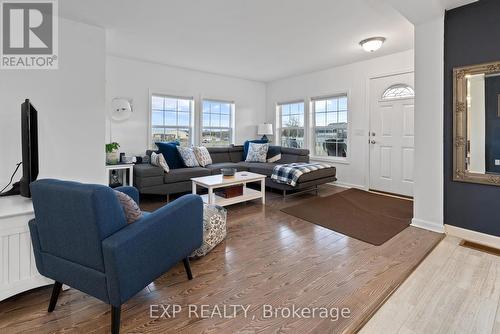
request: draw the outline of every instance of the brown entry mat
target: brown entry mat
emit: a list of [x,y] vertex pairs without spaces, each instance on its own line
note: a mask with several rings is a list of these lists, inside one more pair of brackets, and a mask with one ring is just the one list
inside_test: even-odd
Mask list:
[[310,222],[377,246],[386,242],[409,226],[413,213],[413,201],[376,194],[356,189],[350,189],[327,197],[318,197],[300,204],[282,209],[281,211]]

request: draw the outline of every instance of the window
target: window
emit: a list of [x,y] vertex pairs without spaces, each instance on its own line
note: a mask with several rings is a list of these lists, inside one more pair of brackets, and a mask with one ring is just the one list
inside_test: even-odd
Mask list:
[[382,99],[385,100],[403,98],[411,98],[415,96],[415,94],[413,88],[405,84],[396,84],[386,89],[382,95]]
[[171,141],[178,140],[183,146],[191,144],[192,115],[194,102],[192,98],[187,98],[173,97],[161,95],[152,95],[151,125],[152,129],[152,139],[153,143],[159,141]]
[[348,108],[347,95],[341,95],[332,97],[312,99],[314,127],[313,140],[313,151],[316,156],[347,157]]
[[300,148],[304,148],[304,102],[296,102],[294,103],[284,103],[278,105],[279,121],[280,126],[279,133],[281,145],[285,147]]
[[233,132],[234,132],[232,119],[234,112],[234,103],[221,101],[209,100],[203,100],[202,121],[202,136],[201,141],[203,146],[226,146],[233,143]]

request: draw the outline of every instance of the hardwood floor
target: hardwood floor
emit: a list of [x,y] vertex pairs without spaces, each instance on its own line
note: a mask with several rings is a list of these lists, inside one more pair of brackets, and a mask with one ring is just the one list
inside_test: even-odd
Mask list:
[[407,334],[426,333],[479,333],[483,334],[500,333],[500,256],[493,255],[459,246],[460,239],[452,237],[446,237],[373,317],[359,333],[365,334],[378,333],[403,333]]
[[[155,281],[122,307],[122,333],[336,333],[356,331],[441,240],[441,235],[413,227],[408,228],[381,246],[373,246],[283,213],[280,208],[311,198],[314,194],[305,194],[283,200],[279,194],[268,192],[266,206],[257,202],[229,206],[227,239],[205,257],[191,262],[194,280],[188,281],[181,263]],[[57,332],[104,333],[109,331],[110,314],[109,306],[85,294],[72,289],[62,292],[56,310],[49,315],[46,311],[51,290],[47,287],[22,294],[0,303],[0,333],[48,333]],[[269,304],[275,307],[301,307],[350,308],[350,317],[341,317],[336,321],[331,317],[291,318],[284,316],[264,318],[263,304]],[[247,318],[240,308],[235,318],[212,318],[188,317],[188,304],[199,306],[206,304],[212,309],[226,305],[242,305],[248,308]],[[151,304],[180,305],[183,310],[174,318],[150,318]],[[143,199],[141,207],[150,210],[163,204],[154,199]],[[324,185],[319,191],[322,197],[345,189]]]

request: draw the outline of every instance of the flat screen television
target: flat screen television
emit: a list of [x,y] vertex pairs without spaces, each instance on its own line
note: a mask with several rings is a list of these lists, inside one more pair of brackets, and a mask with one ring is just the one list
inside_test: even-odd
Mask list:
[[39,172],[38,145],[37,115],[37,111],[31,103],[29,99],[24,100],[26,101],[21,106],[21,122],[22,144],[22,165],[23,175],[20,181],[20,195],[26,197],[31,197],[29,184],[36,180]]
[[22,168],[23,174],[21,180],[18,182],[14,183],[12,189],[6,192],[0,194],[0,196],[20,195],[26,197],[31,197],[30,188],[30,183],[36,180],[39,172],[38,147],[37,115],[37,111],[28,98],[21,105],[21,133],[22,155]]

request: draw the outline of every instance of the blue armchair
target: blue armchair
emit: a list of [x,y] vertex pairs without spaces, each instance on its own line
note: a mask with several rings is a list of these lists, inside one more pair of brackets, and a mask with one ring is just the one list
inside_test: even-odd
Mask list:
[[[102,185],[85,184],[49,179],[42,179],[31,184],[31,188],[35,217],[29,224],[37,268],[42,275],[55,280],[48,311],[54,310],[62,285],[65,284],[95,297],[111,305],[111,333],[119,333],[121,305],[181,260],[183,261],[189,279],[192,279],[188,256],[201,245],[203,229],[203,207],[201,198],[196,195],[187,195],[151,213],[145,214],[143,218],[132,224],[127,224],[123,210],[112,189]],[[132,187],[120,187],[116,189],[130,195],[137,203],[139,195],[136,189]]]

